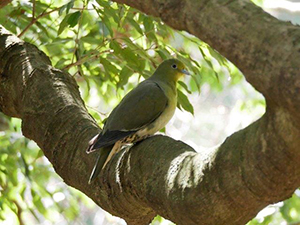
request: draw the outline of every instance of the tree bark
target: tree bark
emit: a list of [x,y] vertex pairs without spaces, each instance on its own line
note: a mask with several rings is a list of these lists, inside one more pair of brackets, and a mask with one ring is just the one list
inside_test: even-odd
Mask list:
[[102,172],[98,180],[91,185],[86,184],[96,156],[87,156],[84,151],[90,138],[100,131],[95,122],[87,112],[79,94],[77,85],[70,75],[51,67],[49,59],[35,47],[20,40],[0,26],[0,109],[7,115],[22,118],[22,129],[25,136],[36,141],[65,182],[86,194],[105,210],[126,220],[128,224],[148,224],[155,215],[159,214],[178,224],[245,224],[267,205],[288,198],[300,184],[299,150],[300,140],[300,79],[298,66],[299,60],[299,46],[300,29],[286,22],[281,22],[267,14],[247,0],[212,0],[186,1],[172,0],[117,0],[117,2],[125,3],[146,13],[159,17],[175,29],[186,30],[208,43],[239,67],[249,82],[266,97],[267,111],[263,117],[248,127],[230,136],[217,150],[207,153],[197,153],[184,143],[162,136],[156,136],[145,140],[129,150],[119,152]]
[[4,7],[8,4],[11,3],[12,0],[1,0],[0,5],[0,9]]

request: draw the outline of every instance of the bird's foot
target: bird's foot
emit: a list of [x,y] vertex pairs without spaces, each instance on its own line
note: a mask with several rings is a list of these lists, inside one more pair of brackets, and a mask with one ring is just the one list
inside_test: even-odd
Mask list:
[[150,135],[145,135],[136,140],[133,144],[134,144],[134,145],[139,143],[144,140],[150,137],[155,136],[153,135],[152,135],[148,134]]

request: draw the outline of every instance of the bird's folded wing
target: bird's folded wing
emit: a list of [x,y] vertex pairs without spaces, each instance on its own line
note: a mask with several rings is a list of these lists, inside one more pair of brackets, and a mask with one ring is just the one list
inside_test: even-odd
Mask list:
[[97,136],[95,140],[91,143],[86,151],[88,153],[94,152],[97,148],[98,149],[112,145],[117,141],[126,137],[136,132],[137,131],[131,130],[133,131],[121,131],[115,130],[117,131],[108,131],[103,135],[101,134]]
[[168,103],[168,99],[159,85],[153,81],[146,80],[138,85],[138,86],[126,95],[119,104],[112,112],[106,122],[104,130],[105,132],[110,131],[127,131],[138,130],[147,125],[151,123],[158,118],[165,109]]

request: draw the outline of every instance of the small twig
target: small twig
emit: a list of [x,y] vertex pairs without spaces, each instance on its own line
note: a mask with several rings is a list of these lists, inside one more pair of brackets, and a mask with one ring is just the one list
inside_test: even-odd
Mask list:
[[35,0],[33,0],[33,4],[32,15],[33,20],[35,17],[35,7],[36,9],[35,4],[36,3]]
[[[81,10],[80,19],[79,19],[77,32],[75,40],[75,45],[72,58],[71,62],[73,63],[75,57],[75,53],[76,55],[79,40],[79,36],[81,24],[82,22],[83,12],[86,6],[85,1],[83,4],[83,8]],[[79,60],[78,58],[77,60]]]
[[17,213],[16,214],[20,225],[25,225],[24,221],[23,220],[21,215],[23,210],[19,203],[15,200],[13,201],[17,208]]
[[90,105],[86,105],[87,107],[88,108],[89,108],[99,114],[103,116],[106,116],[107,118],[108,113],[104,113],[98,110],[97,108],[89,106]]
[[88,8],[74,7],[71,8],[74,10],[94,10],[96,9]]
[[111,50],[107,50],[99,52],[96,51],[98,50],[99,50],[105,45],[106,41],[105,39],[101,44],[96,47],[96,50],[95,50],[91,53],[86,55],[76,62],[72,63],[63,68],[63,70],[66,70],[74,66],[76,66],[84,63],[85,62],[90,60],[91,59],[96,59],[100,56],[95,57],[97,56],[95,56],[91,58],[87,58],[89,57],[97,54],[98,55],[103,54],[101,53],[111,52]]
[[[47,12],[44,12],[35,18],[33,17],[31,21],[25,28],[18,36],[19,38],[24,35],[25,32],[27,32],[27,30],[41,18],[46,16],[60,9],[60,7],[58,8],[56,8]],[[33,13],[34,15],[34,12]]]
[[66,70],[74,66],[77,66],[82,64],[93,59],[98,59],[101,54],[109,52],[113,52],[113,51],[109,49],[110,50],[106,50],[98,53],[99,54],[94,53],[87,55],[83,57],[79,60],[64,67],[63,70]]

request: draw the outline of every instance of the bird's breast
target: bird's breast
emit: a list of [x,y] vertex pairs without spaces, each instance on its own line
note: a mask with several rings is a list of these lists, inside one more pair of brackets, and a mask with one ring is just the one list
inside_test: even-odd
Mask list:
[[176,108],[177,102],[177,95],[172,94],[171,96],[167,96],[168,98],[168,104],[167,104],[165,109],[157,119],[155,120],[150,124],[137,132],[138,135],[141,136],[146,136],[151,135],[155,133],[165,127],[166,125],[170,120],[173,116]]
[[151,127],[149,132],[154,132],[151,134],[153,134],[158,131],[165,127],[166,125],[170,120],[173,116],[176,108],[176,104],[168,104],[166,108],[162,114],[153,122],[153,126],[152,130]]

